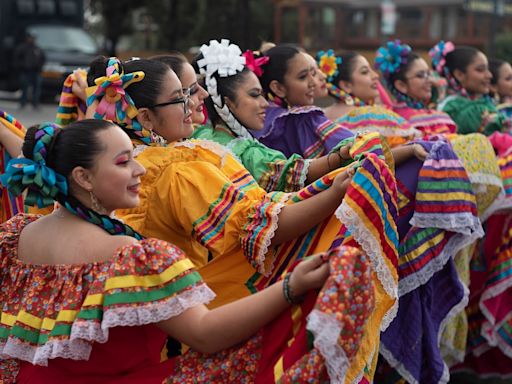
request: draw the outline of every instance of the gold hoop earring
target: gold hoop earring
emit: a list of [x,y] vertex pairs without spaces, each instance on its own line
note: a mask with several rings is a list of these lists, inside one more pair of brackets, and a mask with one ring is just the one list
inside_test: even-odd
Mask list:
[[105,208],[103,207],[99,201],[99,200],[92,191],[90,191],[90,195],[91,203],[93,210],[100,214],[106,214],[107,212]]

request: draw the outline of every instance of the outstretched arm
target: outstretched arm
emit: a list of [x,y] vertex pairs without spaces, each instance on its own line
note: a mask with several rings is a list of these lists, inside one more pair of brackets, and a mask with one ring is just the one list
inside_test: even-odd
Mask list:
[[339,168],[343,166],[350,158],[349,150],[352,145],[351,143],[341,147],[339,151],[330,153],[324,156],[317,159],[312,160],[309,169],[306,181],[309,184],[313,182],[326,174],[331,171]]
[[3,124],[0,121],[0,144],[6,149],[10,156],[14,158],[18,157],[21,153],[22,146],[23,142],[22,138],[14,133]]
[[[280,281],[262,291],[250,296],[209,311],[204,305],[194,307],[175,317],[159,323],[159,327],[172,337],[188,345],[195,350],[204,353],[213,353],[230,347],[247,339],[253,335],[262,327],[278,316],[283,310],[289,306],[283,295],[283,282]],[[293,271],[289,282],[289,286],[294,295],[299,296],[312,289],[320,288],[328,277],[329,269],[328,263],[324,263],[320,255],[316,255],[300,263]]]
[[402,145],[391,149],[392,154],[395,162],[395,165],[399,165],[403,163],[413,156],[419,160],[424,161],[428,155],[424,148],[420,144],[417,143],[409,145]]
[[279,217],[278,227],[271,242],[271,246],[275,246],[292,239],[306,232],[328,217],[333,214],[342,201],[350,181],[355,171],[351,166],[336,176],[331,187],[305,200],[295,204],[285,206],[280,212]]

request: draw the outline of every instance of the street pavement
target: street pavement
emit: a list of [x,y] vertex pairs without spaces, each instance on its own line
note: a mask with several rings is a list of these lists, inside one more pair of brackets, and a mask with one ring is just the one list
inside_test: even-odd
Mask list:
[[57,101],[51,102],[41,103],[38,109],[34,109],[30,103],[22,109],[20,109],[17,99],[19,93],[14,93],[0,92],[0,110],[7,112],[22,123],[27,128],[35,124],[46,122],[54,122],[58,104]]

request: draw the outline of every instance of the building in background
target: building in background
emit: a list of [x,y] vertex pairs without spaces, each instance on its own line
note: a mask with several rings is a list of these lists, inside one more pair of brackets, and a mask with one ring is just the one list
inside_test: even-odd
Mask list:
[[[310,51],[328,48],[342,49],[373,50],[386,39],[396,37],[418,49],[425,50],[431,47],[441,39],[450,40],[457,44],[471,45],[484,49],[492,48],[495,34],[512,32],[512,0],[337,0],[274,0],[274,33],[276,42],[297,42]],[[383,34],[382,16],[383,4],[391,4],[396,14],[395,33],[388,35]]]

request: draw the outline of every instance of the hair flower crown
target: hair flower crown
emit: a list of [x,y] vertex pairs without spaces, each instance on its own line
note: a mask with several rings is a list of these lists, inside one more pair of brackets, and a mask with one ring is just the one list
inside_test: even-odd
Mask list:
[[245,69],[246,57],[242,55],[240,48],[235,44],[230,44],[230,40],[222,39],[220,43],[215,40],[210,40],[209,45],[203,44],[200,49],[203,56],[197,63],[201,74],[205,74],[205,84],[215,110],[219,116],[233,132],[236,136],[246,138],[253,138],[249,131],[240,123],[232,113],[224,101],[223,97],[219,94],[217,81],[215,74],[221,77],[226,77],[233,76]]
[[401,44],[401,40],[396,40],[392,41],[388,41],[384,47],[380,47],[377,52],[375,62],[375,68],[381,72],[384,77],[389,77],[393,73],[397,71],[403,65],[407,63],[407,57],[412,50],[410,46],[406,44]]
[[450,41],[446,42],[442,40],[432,48],[429,52],[429,56],[431,57],[433,66],[436,71],[437,72],[442,75],[446,75],[446,69],[447,71],[446,62],[446,55],[454,50],[455,48],[454,44]]
[[242,55],[245,59],[246,60],[245,65],[247,67],[259,78],[263,75],[263,67],[269,62],[270,58],[266,56],[255,58],[254,53],[254,52],[250,50],[246,50]]
[[335,76],[339,73],[338,66],[342,64],[342,59],[334,54],[334,50],[330,49],[326,51],[319,51],[317,54],[317,60],[319,68],[326,76],[328,82],[332,83]]

